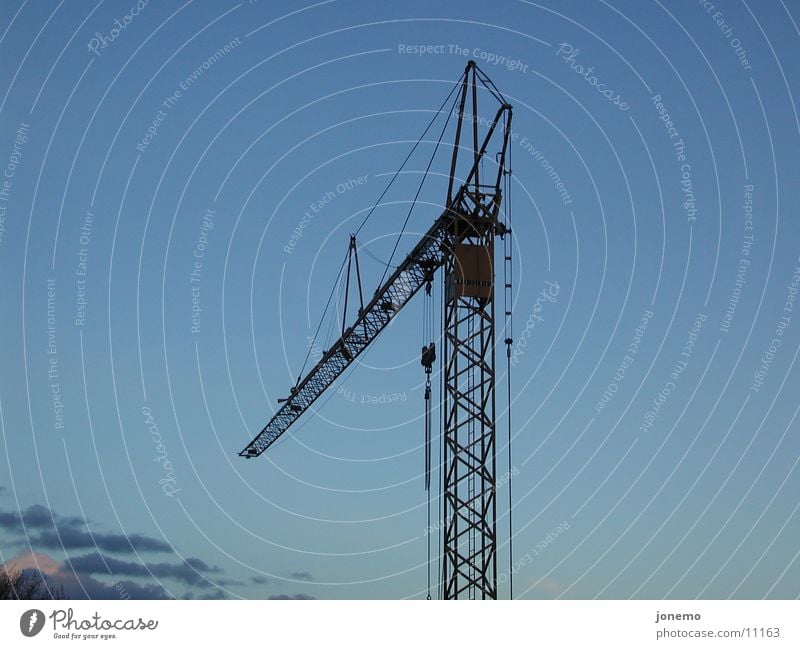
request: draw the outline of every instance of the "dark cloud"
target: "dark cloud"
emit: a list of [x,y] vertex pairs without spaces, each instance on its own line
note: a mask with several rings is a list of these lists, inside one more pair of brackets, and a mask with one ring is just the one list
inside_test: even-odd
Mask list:
[[298,571],[292,572],[288,575],[293,579],[298,580],[313,581],[313,576],[310,572],[306,571]]
[[261,585],[269,583],[269,581],[267,577],[261,576],[253,576],[249,578],[252,583],[253,583]]
[[185,563],[189,566],[201,572],[214,573],[220,573],[223,571],[221,569],[215,566],[214,567],[210,566],[200,559],[190,557],[185,559]]
[[22,532],[26,529],[30,530],[53,529],[60,524],[67,528],[80,526],[84,525],[83,521],[76,517],[63,517],[41,505],[33,505],[19,512],[0,512],[0,528]]
[[235,586],[243,586],[246,584],[241,580],[222,578],[224,579],[215,579],[215,583],[220,586],[226,586],[224,587]]
[[108,552],[122,553],[145,552],[172,552],[173,548],[166,542],[139,534],[133,534],[128,536],[119,534],[93,533],[72,527],[59,526],[56,530],[49,530],[30,536],[30,544],[37,547],[68,550],[94,548]]
[[56,592],[62,588],[64,597],[75,600],[90,599],[103,599],[107,600],[122,599],[174,599],[162,586],[154,584],[142,584],[125,580],[110,584],[97,580],[90,576],[77,574],[61,568],[48,574],[36,569],[27,569],[23,572],[35,578],[41,579],[44,583],[47,590]]
[[141,584],[131,581],[125,580],[110,584],[99,581],[88,575],[72,575],[61,580],[66,596],[72,599],[102,599],[106,600],[123,599],[175,599],[163,586],[155,584]]
[[64,550],[71,550],[93,548],[107,552],[121,553],[148,552],[174,552],[171,545],[159,539],[136,533],[130,535],[96,532],[92,532],[85,521],[79,518],[62,516],[42,505],[35,505],[18,512],[0,511],[0,529],[13,534],[18,542],[37,548]]
[[200,593],[195,593],[191,599],[203,600],[201,599],[209,600],[213,599],[216,600],[229,599],[231,598],[230,594],[219,588],[214,588],[213,590]]
[[270,600],[315,600],[317,597],[304,593],[298,593],[293,595],[285,594],[272,595],[267,598]]
[[66,566],[78,573],[92,575],[100,575],[173,579],[188,585],[203,588],[210,588],[218,585],[210,579],[203,573],[219,574],[223,571],[219,568],[209,566],[200,559],[190,558],[182,562],[177,563],[161,562],[157,563],[125,561],[95,553],[70,558],[65,562]]

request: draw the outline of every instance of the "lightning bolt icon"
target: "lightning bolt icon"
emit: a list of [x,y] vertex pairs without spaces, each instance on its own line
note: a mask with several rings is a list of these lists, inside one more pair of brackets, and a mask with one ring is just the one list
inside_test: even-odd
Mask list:
[[36,611],[32,612],[29,621],[29,633],[33,628],[37,621],[38,617]]

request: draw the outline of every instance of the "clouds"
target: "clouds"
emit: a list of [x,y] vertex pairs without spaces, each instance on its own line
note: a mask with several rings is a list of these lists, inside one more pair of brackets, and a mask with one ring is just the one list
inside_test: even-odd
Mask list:
[[289,576],[291,579],[305,581],[313,581],[313,576],[310,572],[306,571],[297,571],[289,573]]
[[[314,581],[314,576],[308,571],[301,571],[300,570],[287,573],[283,576],[273,575],[269,577],[262,575],[249,576],[249,583],[260,586],[267,585],[280,585],[285,586],[288,581],[305,581],[310,582]],[[293,595],[280,593],[267,596],[267,599],[276,599],[280,600],[293,599],[316,599],[316,597],[306,593],[298,593]],[[259,595],[259,597],[264,597],[264,595]]]
[[101,575],[149,578],[154,577],[160,579],[171,579],[190,586],[206,588],[219,585],[206,575],[213,574],[219,574],[223,572],[220,568],[208,566],[205,562],[196,558],[189,558],[179,562],[146,562],[126,561],[103,555],[97,552],[67,559],[65,566],[77,573],[91,575]]
[[[34,505],[20,512],[12,512],[0,511],[0,528],[15,531],[22,531],[26,528],[38,529],[47,527],[54,524],[53,515],[50,510],[43,506],[39,505]],[[77,524],[79,519],[66,519],[71,524]]]
[[105,583],[95,579],[88,575],[76,573],[63,563],[56,560],[46,553],[27,551],[7,561],[2,567],[10,572],[22,571],[36,575],[44,580],[49,587],[61,586],[67,599],[167,599],[171,597],[164,587],[156,584],[141,584],[128,580],[118,581],[112,584]]
[[[197,557],[177,558],[174,547],[164,540],[139,533],[112,533],[92,529],[86,521],[77,517],[63,516],[40,504],[18,511],[0,511],[0,532],[8,541],[4,544],[26,548],[23,552],[2,566],[10,571],[19,570],[31,571],[46,578],[49,584],[63,586],[66,595],[71,598],[126,599],[146,598],[151,599],[173,598],[170,589],[160,581],[191,587],[190,593],[198,597],[226,595],[219,587],[239,583],[221,578],[225,571]],[[67,555],[64,561],[59,561],[41,550],[60,551]],[[171,555],[169,560],[150,560],[141,554]]]
[[14,572],[20,570],[34,569],[46,575],[52,574],[56,572],[60,569],[61,563],[57,561],[47,554],[38,552],[29,551],[16,556],[5,563],[3,567],[10,572]]
[[51,530],[47,530],[31,536],[30,541],[31,545],[51,549],[73,550],[77,549],[96,548],[110,552],[121,553],[148,552],[171,552],[172,548],[169,544],[153,538],[138,534],[133,534],[129,536],[118,534],[99,534],[68,527]]
[[[66,597],[73,599],[175,599],[174,595],[162,584],[153,581],[164,579],[195,588],[196,592],[189,591],[193,597],[214,598],[228,595],[218,588],[228,580],[215,580],[206,574],[215,575],[223,572],[220,568],[208,566],[203,560],[195,559],[172,562],[146,562],[126,561],[98,553],[91,553],[75,557],[69,557],[61,563],[46,553],[27,551],[13,558],[0,567],[11,572],[19,570],[38,574],[52,586],[63,586]],[[137,578],[146,582],[134,581],[129,578]],[[97,578],[108,577],[110,582]]]
[[85,521],[76,517],[65,517],[41,505],[34,505],[19,512],[0,511],[0,529],[10,533],[17,537],[17,542],[31,547],[55,550],[97,549],[109,552],[131,554],[137,552],[173,552],[172,546],[163,540],[136,533],[128,535],[96,532],[92,532]]
[[133,581],[125,580],[109,584],[85,575],[78,576],[62,573],[57,580],[51,577],[51,581],[58,581],[64,588],[65,595],[71,599],[103,599],[107,600],[120,599],[176,599],[163,586],[156,584],[141,584]]
[[[168,541],[137,532],[119,533],[105,531],[81,518],[63,515],[43,505],[35,505],[16,511],[0,510],[0,547],[19,547],[20,554],[8,561],[0,569],[32,571],[46,579],[51,586],[62,586],[67,597],[73,599],[172,599],[176,598],[217,599],[242,596],[227,589],[250,588],[259,597],[266,597],[264,586],[273,585],[276,590],[290,582],[313,582],[315,577],[307,570],[297,570],[272,577],[254,575],[243,581],[228,576],[223,569],[198,557],[182,557]],[[315,599],[306,593],[285,594],[280,593],[269,595],[269,599]],[[51,555],[64,556],[63,561]]]

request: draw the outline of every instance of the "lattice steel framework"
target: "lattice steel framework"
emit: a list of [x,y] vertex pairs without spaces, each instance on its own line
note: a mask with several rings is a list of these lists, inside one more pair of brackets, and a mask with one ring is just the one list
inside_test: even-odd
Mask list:
[[[495,230],[493,219],[473,215],[464,222],[466,236],[456,245],[455,254],[448,256],[445,266],[446,289],[444,328],[444,400],[443,515],[444,531],[442,579],[445,599],[497,599],[495,472],[494,274],[492,265]],[[488,278],[476,286],[464,286],[458,275],[469,275],[469,268],[460,268],[460,250],[473,248],[478,254],[477,263],[485,265],[475,275]],[[478,209],[494,204],[494,194],[476,197]]]
[[[463,83],[451,170],[450,193],[457,173],[458,149],[464,122],[471,122],[473,165],[455,199],[449,198],[450,209],[459,215],[454,233],[454,247],[445,260],[444,380],[443,512],[444,533],[442,567],[443,598],[497,599],[496,475],[495,440],[494,239],[507,233],[500,219],[501,190],[511,126],[511,108],[491,82],[480,76],[476,65],[468,65]],[[501,104],[482,142],[479,138],[478,86],[480,81]],[[504,122],[501,132],[502,146],[496,155],[498,165],[491,184],[481,184],[481,162],[502,118]],[[471,101],[470,120],[465,119],[468,97]]]
[[[494,281],[494,238],[508,233],[500,219],[501,187],[505,175],[512,109],[494,85],[471,60],[462,78],[446,206],[433,225],[358,314],[357,318],[295,387],[260,433],[239,454],[247,458],[257,457],[273,444],[313,403],[369,345],[440,267],[445,273],[444,326],[444,364],[442,484],[443,536],[441,582],[443,598],[497,599],[495,460]],[[479,86],[500,103],[496,113],[479,128],[478,95]],[[489,146],[495,146],[495,167],[489,184],[481,184],[482,164]]]

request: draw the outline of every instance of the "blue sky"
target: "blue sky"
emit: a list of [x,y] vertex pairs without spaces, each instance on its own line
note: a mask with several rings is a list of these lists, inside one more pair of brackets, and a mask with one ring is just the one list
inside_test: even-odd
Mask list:
[[[113,584],[126,583],[135,596],[382,598],[425,597],[427,502],[423,488],[421,332],[422,295],[409,305],[341,383],[259,461],[235,455],[265,423],[298,375],[350,237],[472,57],[513,104],[514,362],[512,370],[515,596],[527,598],[798,597],[798,383],[800,252],[798,225],[798,10],[785,2],[441,2],[120,2],[7,2],[0,18],[0,159],[6,184],[0,187],[1,412],[0,545],[3,562],[34,552],[80,596],[116,596]],[[438,136],[443,115],[359,236],[365,291],[376,286]],[[447,188],[447,147],[440,150],[397,250],[404,255],[440,212]],[[499,510],[501,596],[508,596],[507,510]],[[502,408],[498,475],[506,474],[506,413]],[[506,403],[503,349],[497,402]]]

